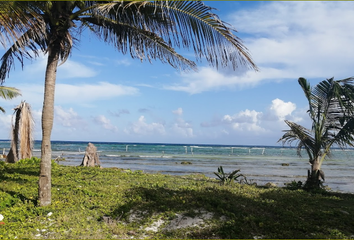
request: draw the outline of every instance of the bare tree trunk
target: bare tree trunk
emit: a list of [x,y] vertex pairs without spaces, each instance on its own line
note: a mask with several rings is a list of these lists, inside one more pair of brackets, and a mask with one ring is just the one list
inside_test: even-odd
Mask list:
[[85,155],[81,164],[81,166],[88,166],[93,167],[97,164],[98,165],[100,165],[99,156],[98,158],[97,149],[92,143],[88,143],[88,145],[85,152]]
[[10,163],[14,163],[21,159],[30,158],[32,157],[33,139],[32,133],[33,131],[33,125],[34,125],[32,116],[29,104],[25,102],[21,102],[21,104],[17,106],[14,110],[15,110],[15,123],[12,127],[12,135],[11,148],[6,158],[6,162]]
[[19,126],[21,110],[16,108],[15,109],[15,124],[12,124],[12,136],[11,147],[6,159],[6,162],[11,163],[16,163],[19,159],[18,149],[19,139]]
[[39,200],[40,206],[46,206],[51,204],[51,138],[51,133],[53,125],[54,115],[54,102],[55,90],[56,74],[58,65],[59,57],[59,52],[56,47],[52,45],[49,49],[47,66],[46,70],[45,81],[44,97],[42,113],[42,135],[41,158],[40,170],[39,183],[39,190],[38,188]]
[[33,141],[33,137],[32,132],[33,134],[33,126],[34,124],[31,112],[30,106],[27,102],[22,102],[20,106],[21,106],[21,119],[19,128],[20,142],[20,146],[19,153],[20,159],[32,158]]
[[15,134],[15,130],[12,126],[12,137],[11,146],[9,152],[6,157],[6,160],[4,160],[8,163],[16,163],[18,161],[18,157],[17,153],[18,143],[16,138],[17,138]]

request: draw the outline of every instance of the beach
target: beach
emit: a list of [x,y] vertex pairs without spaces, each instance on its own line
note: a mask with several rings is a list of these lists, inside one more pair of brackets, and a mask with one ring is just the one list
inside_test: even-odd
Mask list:
[[[307,171],[310,167],[306,154],[304,152],[302,157],[297,156],[295,148],[291,148],[280,146],[244,146],[222,145],[204,145],[170,144],[122,143],[93,142],[97,148],[102,167],[107,168],[113,167],[118,168],[129,169],[133,171],[139,170],[149,173],[157,173],[177,175],[202,174],[206,176],[216,178],[215,173],[219,166],[223,166],[224,172],[229,172],[240,169],[240,173],[247,177],[248,181],[260,185],[264,185],[268,183],[273,183],[280,187],[287,183],[294,181],[305,181],[307,176]],[[351,149],[347,150],[333,149],[331,158],[325,159],[321,169],[325,172],[325,180],[324,185],[329,187],[332,191],[347,192],[354,193],[354,164],[351,160],[354,156],[354,151]],[[52,159],[59,157],[65,159],[65,161],[59,161],[59,165],[78,166],[81,164],[88,142],[53,141],[52,146]],[[40,142],[36,141],[34,148],[33,155],[40,158]],[[0,149],[9,148],[9,141],[0,141]]]

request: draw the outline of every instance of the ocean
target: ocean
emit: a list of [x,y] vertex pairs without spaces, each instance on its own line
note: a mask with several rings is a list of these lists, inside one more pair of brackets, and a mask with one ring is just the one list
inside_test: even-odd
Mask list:
[[[220,165],[226,173],[240,168],[242,174],[246,176],[248,181],[254,182],[261,185],[271,182],[280,186],[293,181],[305,181],[307,176],[307,170],[311,168],[305,151],[302,157],[298,156],[294,147],[271,146],[248,146],[226,145],[171,144],[153,143],[123,143],[101,142],[92,142],[97,148],[102,167],[106,168],[113,167],[135,170],[141,170],[148,173],[157,173],[180,175],[194,174],[198,173],[210,177],[216,177],[214,174]],[[354,149],[333,149],[331,157],[326,159],[323,163],[322,168],[325,174],[325,184],[333,191],[354,193]],[[88,142],[52,141],[52,157],[53,159],[59,156],[66,159],[58,163],[62,165],[77,166],[81,164]],[[7,153],[10,147],[10,141],[0,140],[0,151]],[[40,157],[40,141],[35,141],[33,153],[33,156]]]

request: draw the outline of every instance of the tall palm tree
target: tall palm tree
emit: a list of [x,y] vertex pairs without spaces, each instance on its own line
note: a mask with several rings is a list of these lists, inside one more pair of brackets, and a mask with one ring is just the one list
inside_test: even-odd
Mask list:
[[[0,86],[0,97],[4,99],[11,99],[16,97],[20,95],[21,95],[20,90],[16,88],[12,87]],[[0,105],[0,111],[4,113],[5,113],[5,111]]]
[[330,156],[330,151],[332,146],[337,146],[343,148],[347,146],[354,146],[353,142],[354,138],[354,77],[341,80],[335,80],[332,78],[319,82],[315,87],[311,87],[308,81],[304,78],[299,78],[298,81],[308,101],[309,107],[308,112],[312,122],[312,128],[308,129],[296,123],[285,120],[286,124],[290,127],[290,130],[286,130],[285,133],[279,140],[290,144],[294,141],[298,141],[297,152],[301,156],[301,150],[305,149],[309,157],[309,162],[311,165],[311,170],[308,171],[308,176],[305,187],[312,188],[318,188],[324,180],[324,174],[320,167],[326,157]]
[[91,31],[100,39],[110,44],[123,54],[130,53],[131,57],[146,60],[157,59],[178,69],[196,69],[196,64],[177,53],[174,48],[193,48],[197,60],[204,58],[214,67],[225,66],[231,64],[235,69],[241,65],[257,70],[247,50],[238,37],[233,34],[233,29],[211,12],[211,8],[198,1],[61,1],[35,1],[30,4],[30,9],[35,11],[39,16],[31,18],[32,24],[26,25],[26,30],[20,29],[22,34],[1,58],[0,77],[3,81],[13,65],[15,56],[22,64],[24,57],[32,58],[41,51],[46,52],[48,58],[45,76],[45,88],[42,117],[42,132],[41,165],[39,184],[39,197],[40,205],[45,206],[51,204],[51,146],[50,139],[53,122],[54,98],[56,71],[59,63],[64,63],[69,56],[78,36],[85,30]]

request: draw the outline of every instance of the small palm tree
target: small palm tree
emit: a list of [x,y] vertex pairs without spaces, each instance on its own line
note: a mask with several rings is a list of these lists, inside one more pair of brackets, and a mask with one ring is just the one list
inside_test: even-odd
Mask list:
[[332,78],[322,81],[314,87],[311,87],[308,81],[304,78],[299,78],[298,81],[308,101],[309,107],[308,113],[312,121],[312,128],[308,129],[296,123],[285,120],[286,124],[290,127],[290,130],[286,130],[284,135],[278,140],[290,144],[294,141],[297,141],[297,152],[301,157],[301,150],[305,149],[309,157],[309,162],[311,165],[311,170],[308,171],[308,177],[304,187],[313,188],[319,188],[324,180],[324,173],[321,169],[321,165],[326,157],[330,156],[330,151],[332,146],[337,146],[343,148],[348,146],[353,146],[354,134],[354,78],[349,78],[341,80],[335,80]]
[[[54,115],[54,98],[57,66],[67,60],[78,37],[85,30],[90,31],[100,39],[111,45],[124,54],[129,53],[132,58],[143,60],[158,60],[180,69],[196,69],[196,63],[180,55],[175,49],[181,47],[194,50],[197,60],[204,58],[214,67],[232,65],[234,69],[241,65],[257,70],[256,66],[242,42],[233,33],[233,29],[209,10],[213,10],[200,1],[80,1],[34,1],[16,4],[0,1],[0,10],[3,6],[16,11],[4,12],[4,16],[0,18],[0,25],[5,25],[0,30],[5,36],[9,35],[8,39],[15,38],[14,44],[5,52],[0,62],[0,81],[4,81],[12,67],[16,57],[22,64],[25,57],[34,58],[41,52],[47,53],[48,58],[45,76],[44,98],[42,113],[42,136],[41,163],[39,185],[39,201],[41,206],[49,205],[51,201],[51,145],[50,141]],[[13,32],[14,27],[18,30]],[[30,21],[26,22],[27,17]]]
[[[20,95],[21,95],[20,90],[19,90],[16,88],[12,87],[0,86],[0,97],[4,99],[11,99],[16,97]],[[5,113],[5,111],[0,105],[0,111],[4,113]]]

